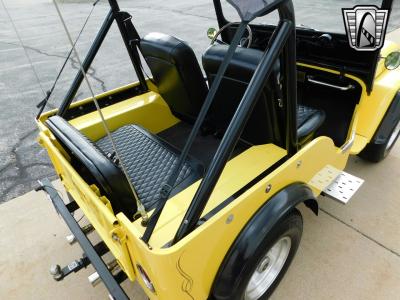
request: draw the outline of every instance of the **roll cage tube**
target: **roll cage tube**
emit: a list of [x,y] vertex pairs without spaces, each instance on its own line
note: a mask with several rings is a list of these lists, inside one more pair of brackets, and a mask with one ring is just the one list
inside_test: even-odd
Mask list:
[[207,113],[212,103],[226,69],[228,68],[229,62],[232,58],[248,23],[249,22],[241,22],[230,45],[222,63],[212,84],[202,107],[196,120],[192,130],[184,147],[179,158],[179,159],[166,183],[161,189],[157,206],[150,219],[142,239],[146,244],[149,241],[168,198],[170,194],[171,188],[174,185],[180,170],[187,157],[195,139],[203,123]]
[[[143,73],[137,47],[140,40],[140,38],[134,26],[131,21],[131,16],[126,12],[121,11],[116,0],[108,0],[109,4],[111,8],[106,17],[99,31],[82,64],[85,73],[87,73],[105,38],[114,20],[116,20],[120,33],[140,83],[141,90],[144,92],[148,90],[147,84]],[[60,116],[64,116],[77,92],[84,78],[84,76],[80,69],[75,77],[73,82],[64,99],[60,106],[57,114]]]
[[296,112],[297,104],[296,77],[296,66],[295,21],[293,5],[291,0],[281,1],[272,9],[268,13],[278,8],[280,21],[271,38],[268,46],[254,74],[219,146],[209,168],[196,193],[184,217],[172,242],[172,245],[176,243],[196,228],[198,222],[212,192],[240,136],[260,94],[264,85],[272,70],[273,65],[281,53],[283,54],[284,86],[286,87],[284,91],[284,98],[286,105],[286,147],[288,158],[297,152]]

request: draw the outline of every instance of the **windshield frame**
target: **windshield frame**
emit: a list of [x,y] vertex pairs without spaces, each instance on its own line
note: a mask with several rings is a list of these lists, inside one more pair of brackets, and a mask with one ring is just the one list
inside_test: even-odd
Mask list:
[[[297,40],[301,39],[305,36],[320,36],[323,34],[328,34],[335,38],[339,39],[342,44],[342,50],[345,50],[350,57],[360,57],[363,63],[361,67],[356,67],[357,70],[348,72],[353,63],[351,59],[344,59],[342,65],[334,65],[330,63],[330,58],[327,54],[326,60],[320,61],[316,60],[312,62],[317,66],[338,71],[342,74],[347,74],[352,75],[362,80],[366,87],[366,91],[368,95],[372,92],[376,70],[380,57],[380,50],[370,51],[359,51],[352,49],[348,43],[346,32],[340,33],[313,29],[296,26]],[[224,15],[223,8],[221,2],[222,0],[213,0],[215,10],[219,27],[221,28],[229,22]],[[388,21],[389,23],[393,2],[395,0],[383,0],[382,3],[381,9],[389,9]],[[226,30],[221,33],[222,40],[228,44],[230,40],[230,33]],[[276,27],[276,25],[267,25],[251,24],[251,28],[263,28],[267,29]],[[301,62],[301,57],[298,56],[297,62]],[[346,44],[342,43],[346,40]]]

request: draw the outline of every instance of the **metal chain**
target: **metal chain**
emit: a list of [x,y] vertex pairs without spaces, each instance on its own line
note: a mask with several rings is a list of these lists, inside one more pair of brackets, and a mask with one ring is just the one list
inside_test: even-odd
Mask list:
[[2,6],[3,6],[13,28],[16,34],[20,44],[22,47],[29,62],[31,68],[36,78],[37,82],[40,87],[41,91],[42,91],[44,96],[46,97],[47,95],[41,83],[38,75],[34,67],[31,59],[23,42],[15,24],[3,0],[1,0]]
[[69,31],[67,27],[56,0],[53,0],[55,7],[65,31],[80,67],[80,69],[83,75],[91,94],[94,103],[99,114],[105,131],[107,135],[111,142],[114,151],[120,163],[121,168],[129,184],[136,201],[138,210],[143,220],[143,221],[147,222],[148,218],[147,213],[142,203],[141,203],[136,191],[129,177],[122,159],[118,151],[115,143],[110,131],[103,114],[96,98],[94,92],[84,69],[79,55],[76,49],[72,39]]

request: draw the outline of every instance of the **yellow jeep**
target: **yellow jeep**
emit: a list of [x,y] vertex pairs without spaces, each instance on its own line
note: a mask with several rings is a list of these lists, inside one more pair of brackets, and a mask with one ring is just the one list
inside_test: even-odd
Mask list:
[[[357,51],[351,47],[346,35],[296,27],[292,0],[227,0],[238,12],[239,23],[226,20],[220,0],[213,0],[220,30],[208,30],[212,43],[202,56],[203,73],[190,46],[178,38],[160,32],[139,36],[128,13],[121,11],[116,0],[109,0],[111,9],[60,108],[38,115],[39,143],[47,150],[56,171],[71,200],[65,204],[49,181],[42,181],[42,189],[47,192],[86,254],[85,258],[62,269],[59,265],[51,270],[57,280],[92,263],[114,299],[128,299],[119,283],[124,279],[137,280],[150,299],[264,299],[272,293],[287,270],[298,248],[302,234],[302,217],[296,207],[303,203],[318,215],[317,195],[323,194],[346,203],[364,181],[343,171],[350,154],[374,161],[382,160],[393,146],[400,133],[400,72],[397,68],[400,63],[399,45],[387,40],[382,51]],[[117,23],[138,78],[137,82],[77,102],[72,101],[113,21]],[[102,241],[92,246],[86,235],[88,230],[80,228],[72,213],[80,208]],[[255,21],[277,11],[280,19],[273,27]],[[116,261],[107,265],[101,257],[110,250]],[[393,1],[384,1],[382,9],[390,9]],[[148,77],[143,70],[146,63],[153,77]]]

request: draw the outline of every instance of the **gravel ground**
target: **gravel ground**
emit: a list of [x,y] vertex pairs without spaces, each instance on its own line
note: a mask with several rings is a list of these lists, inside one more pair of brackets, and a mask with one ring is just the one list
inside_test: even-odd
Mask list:
[[[40,85],[36,80],[31,68],[4,9],[0,4],[0,96],[0,203],[11,199],[35,187],[38,179],[45,177],[54,177],[54,172],[45,152],[35,141],[37,133],[34,118],[37,112],[36,105],[44,96],[42,91],[50,88],[69,50],[69,44],[51,0],[3,0],[16,25],[31,60],[40,80]],[[120,0],[120,6],[132,14],[134,22],[141,36],[154,30],[177,36],[189,42],[199,59],[209,43],[206,34],[207,27],[216,26],[212,0],[199,0],[195,1],[177,0],[168,2],[160,0],[138,0],[132,1]],[[131,82],[137,78],[128,62],[128,57],[114,24],[89,73],[90,81],[97,93]],[[350,7],[358,3],[376,3],[376,1],[336,1],[296,0],[297,23],[313,27],[339,31],[343,30],[342,18],[340,12],[340,7]],[[92,6],[93,1],[79,1],[65,0],[60,2],[61,9],[71,33],[76,37]],[[108,4],[104,0],[98,3],[77,47],[82,57],[86,53],[108,9]],[[71,58],[50,101],[49,107],[57,107],[78,69],[77,58]],[[400,0],[396,1],[390,28],[398,27],[400,21],[399,6]],[[89,95],[87,88],[83,85],[76,97],[81,98]],[[226,8],[228,18],[234,19],[234,12]]]

